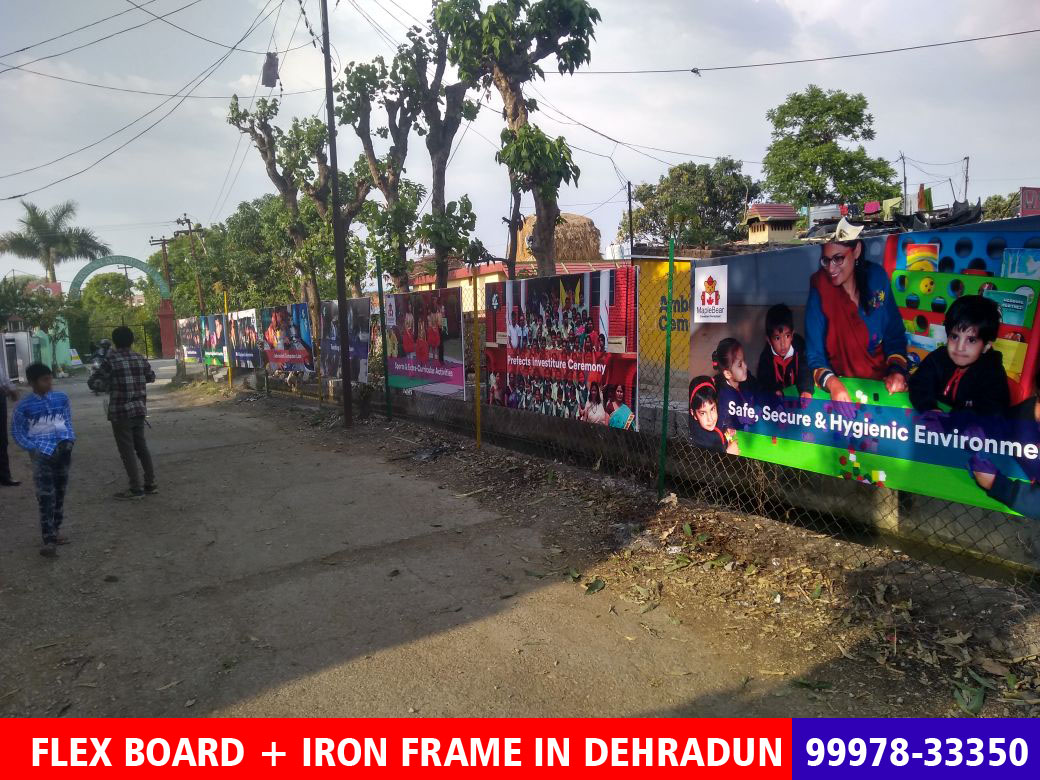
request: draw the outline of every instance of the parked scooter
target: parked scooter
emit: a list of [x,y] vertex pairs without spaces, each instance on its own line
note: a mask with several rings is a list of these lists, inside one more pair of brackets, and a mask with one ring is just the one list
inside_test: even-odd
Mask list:
[[112,345],[108,339],[103,339],[98,344],[90,360],[90,374],[87,381],[88,387],[97,395],[109,392],[108,379],[101,370],[103,362],[111,349]]

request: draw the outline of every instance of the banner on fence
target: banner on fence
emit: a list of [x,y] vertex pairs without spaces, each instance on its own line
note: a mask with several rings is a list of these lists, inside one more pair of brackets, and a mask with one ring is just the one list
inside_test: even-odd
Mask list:
[[977,225],[926,233],[883,236],[842,243],[823,243],[712,260],[728,266],[728,324],[694,324],[691,347],[689,423],[692,440],[702,446],[864,483],[880,485],[984,507],[1035,515],[1040,511],[1040,409],[1034,377],[1038,342],[1037,304],[1040,297],[1040,279],[1023,275],[1013,256],[1028,242],[1040,241],[1040,219],[1019,220],[1014,231]]
[[299,303],[288,306],[280,306],[261,309],[261,323],[263,330],[263,347],[266,361],[269,366],[276,370],[314,372],[313,345],[308,307],[307,303]]
[[488,371],[487,403],[550,416],[627,429],[638,428],[637,355],[637,269],[630,267],[559,276],[487,284],[486,289],[486,351]]
[[[638,299],[639,369],[640,386],[650,391],[651,395],[643,398],[644,403],[657,391],[658,398],[663,387],[667,332],[669,325],[667,297],[668,259],[652,258],[638,258],[633,261],[639,269]],[[672,400],[681,403],[686,394],[689,366],[690,331],[692,311],[690,294],[692,287],[689,259],[676,259],[674,266],[671,330],[671,369],[670,392]]]
[[465,398],[465,353],[463,341],[461,290],[457,288],[435,290],[385,296],[387,312],[387,367],[390,387],[408,389],[449,397]]
[[229,357],[233,366],[250,369],[262,367],[262,357],[259,340],[260,327],[257,309],[249,309],[230,313],[229,318],[228,336],[229,342]]
[[200,318],[196,317],[178,319],[177,324],[180,342],[181,356],[186,363],[200,363],[202,358],[200,323]]
[[[350,337],[349,348],[350,378],[352,382],[368,383],[368,365],[371,334],[371,302],[369,298],[359,298],[347,300],[347,325]],[[323,301],[322,306],[322,316],[321,365],[323,377],[331,379],[342,379],[342,366],[340,340],[339,301]]]
[[225,316],[217,314],[218,315],[204,315],[199,317],[203,350],[203,357],[205,365],[224,366],[227,360],[226,346]]

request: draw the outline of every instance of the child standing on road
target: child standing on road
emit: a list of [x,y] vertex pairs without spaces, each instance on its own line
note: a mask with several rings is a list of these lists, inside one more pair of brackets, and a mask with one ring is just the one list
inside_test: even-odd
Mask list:
[[45,365],[35,362],[26,369],[26,378],[34,391],[15,407],[12,422],[12,434],[17,444],[29,452],[33,465],[33,475],[39,509],[43,545],[39,553],[46,557],[55,557],[57,545],[68,543],[60,531],[63,519],[63,506],[68,482],[72,448],[75,440],[68,397],[64,393],[52,391],[52,370]]

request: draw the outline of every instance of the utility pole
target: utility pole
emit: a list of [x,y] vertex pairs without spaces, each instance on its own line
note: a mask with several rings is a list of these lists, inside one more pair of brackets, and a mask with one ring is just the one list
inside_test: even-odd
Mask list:
[[164,235],[158,239],[150,236],[149,244],[153,246],[161,246],[163,257],[163,275],[168,287],[172,290],[172,282],[169,264],[167,246],[169,240]]
[[970,159],[969,156],[964,156],[964,199],[966,203],[968,200],[969,167]]
[[352,427],[352,381],[349,348],[351,342],[348,328],[349,322],[346,299],[345,264],[345,240],[341,216],[336,137],[336,126],[334,105],[330,41],[327,0],[321,0],[321,11],[326,102],[332,212],[338,307],[340,361],[342,376],[341,396],[343,403],[343,427]]
[[182,217],[175,220],[178,224],[186,225],[186,230],[174,231],[174,236],[187,234],[189,238],[195,273],[196,288],[200,315],[205,315],[206,309],[200,274],[200,270],[195,247],[193,223],[186,213]]
[[906,215],[910,213],[908,210],[909,207],[906,168],[906,162],[905,155],[900,151],[900,159],[902,163],[903,175],[903,214]]
[[628,217],[629,229],[630,251],[630,262],[634,257],[634,239],[633,218],[632,195],[632,186],[630,181],[627,182],[628,200]]
[[[169,240],[164,235],[159,238],[150,237],[149,244],[153,246],[161,246],[163,258],[162,272],[171,296],[171,311],[172,309],[172,298],[173,284],[170,270],[167,246]],[[176,369],[176,378],[181,379],[186,378],[186,369],[180,336],[180,331],[175,320],[174,322],[174,338]]]

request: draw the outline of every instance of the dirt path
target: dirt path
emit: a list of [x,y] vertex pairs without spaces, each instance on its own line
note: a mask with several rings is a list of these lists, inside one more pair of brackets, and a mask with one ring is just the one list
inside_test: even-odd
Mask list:
[[[202,715],[333,716],[824,715],[835,708],[814,690],[792,688],[790,680],[820,670],[820,653],[806,654],[789,636],[753,644],[706,610],[684,616],[628,602],[610,588],[588,595],[584,586],[544,572],[569,570],[581,557],[537,511],[521,514],[460,486],[460,466],[448,455],[420,470],[398,455],[413,448],[403,430],[369,425],[352,440],[310,429],[306,421],[264,404],[220,402],[191,393],[159,390],[152,395],[150,435],[161,494],[128,505],[108,498],[124,481],[100,402],[88,393],[82,379],[60,385],[72,398],[77,433],[66,527],[72,542],[54,562],[37,556],[38,531],[26,464],[14,464],[24,487],[0,493],[0,714],[89,716]],[[861,676],[878,691],[838,693],[862,714],[943,714],[949,707],[925,696],[893,710],[895,694]],[[572,499],[518,479],[515,489],[565,503]],[[839,674],[850,673],[834,647],[823,658]]]

